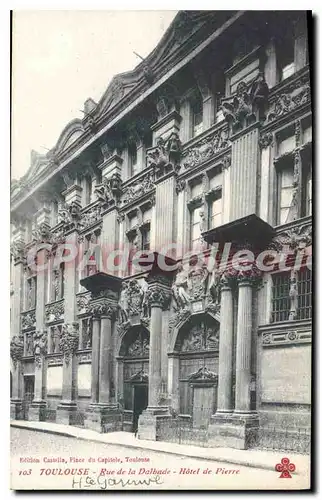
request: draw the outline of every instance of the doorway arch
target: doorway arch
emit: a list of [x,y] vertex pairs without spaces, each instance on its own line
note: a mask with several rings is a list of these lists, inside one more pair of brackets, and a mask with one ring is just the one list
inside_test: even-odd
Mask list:
[[178,366],[177,365],[178,380],[173,382],[179,384],[179,414],[190,415],[194,427],[207,427],[211,415],[215,413],[217,404],[217,386],[219,354],[219,322],[214,317],[207,313],[198,314],[190,316],[179,328],[175,342],[173,354],[176,358]]
[[122,364],[123,386],[123,399],[125,429],[136,433],[139,416],[147,406],[148,402],[148,384],[149,362],[149,347],[150,335],[148,329],[142,325],[136,325],[129,328],[122,339],[119,354],[119,360]]

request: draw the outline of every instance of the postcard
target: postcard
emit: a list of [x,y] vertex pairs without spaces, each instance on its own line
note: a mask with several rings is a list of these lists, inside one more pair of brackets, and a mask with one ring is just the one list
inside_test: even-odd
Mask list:
[[312,20],[310,11],[191,11],[56,11],[13,11],[12,18],[12,126],[10,339],[11,483],[12,490],[309,490],[311,486],[312,278],[312,122],[310,80],[312,65]]

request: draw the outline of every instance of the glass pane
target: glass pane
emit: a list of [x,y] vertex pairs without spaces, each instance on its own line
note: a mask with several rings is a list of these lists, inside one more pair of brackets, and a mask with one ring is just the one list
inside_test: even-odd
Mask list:
[[280,211],[280,224],[285,224],[287,220],[290,209],[289,207],[287,208],[282,208]]
[[209,180],[209,184],[211,189],[217,187],[222,186],[222,173],[219,173],[219,174],[212,176]]
[[284,80],[289,77],[295,73],[295,65],[293,61],[292,63],[291,63],[287,65],[283,68],[282,69],[282,78],[280,79]]
[[281,205],[280,203],[281,208],[290,207],[291,205],[292,200],[293,196],[293,187],[286,187],[281,189]]
[[202,184],[200,183],[196,184],[191,186],[191,197],[193,198],[198,195],[202,192]]
[[278,154],[279,156],[284,154],[287,152],[293,151],[295,147],[295,136],[293,135],[291,136],[286,138],[278,142]]

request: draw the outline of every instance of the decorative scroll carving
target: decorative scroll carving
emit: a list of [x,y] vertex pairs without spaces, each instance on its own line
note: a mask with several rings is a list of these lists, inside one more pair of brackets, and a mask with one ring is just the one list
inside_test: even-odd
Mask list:
[[20,361],[23,355],[24,346],[23,343],[23,337],[19,336],[13,336],[10,343],[10,355],[12,359],[14,367],[16,368],[18,360],[19,361]]
[[270,132],[269,132],[261,135],[260,134],[259,142],[259,146],[263,149],[267,148],[273,144],[273,134]]
[[303,224],[298,226],[287,229],[277,235],[273,240],[271,245],[274,249],[281,250],[283,246],[288,246],[291,250],[296,251],[304,249],[312,244],[312,226],[309,224]]
[[[245,268],[247,264],[247,269],[236,269],[232,267],[225,271],[222,277],[223,283],[226,280],[231,283],[231,282],[235,282],[239,283],[246,282],[254,286],[256,286],[260,284],[263,272],[259,270],[254,263],[249,270],[249,263],[245,262]],[[238,267],[242,267],[242,263],[240,263]]]
[[33,311],[28,311],[28,312],[21,315],[21,322],[22,330],[25,330],[35,328],[36,324],[36,321],[35,310],[31,310]]
[[181,143],[179,137],[177,133],[173,132],[165,141],[161,136],[157,141],[157,145],[154,147],[147,150],[147,166],[152,166],[156,178],[159,178],[166,174],[169,171],[178,169],[178,167],[181,151]]
[[88,293],[86,294],[77,296],[76,301],[78,313],[79,314],[82,312],[88,312],[89,310],[90,294]]
[[122,181],[121,177],[119,173],[115,172],[110,178],[104,178],[102,184],[98,185],[95,189],[95,193],[99,202],[100,206],[104,209],[108,208],[111,206],[119,204],[122,191]]
[[115,316],[117,310],[115,305],[109,301],[104,298],[100,298],[102,299],[96,299],[92,301],[90,301],[89,306],[88,308],[90,313],[96,318],[100,318],[101,316],[105,316],[111,319],[113,319]]
[[178,194],[185,189],[186,185],[186,181],[182,179],[176,179],[176,187],[175,185],[176,194]]
[[77,322],[72,323],[64,324],[62,328],[62,334],[60,340],[60,349],[63,354],[67,364],[69,364],[71,358],[75,353],[78,347],[79,337],[79,326]]
[[148,374],[143,370],[145,369],[142,369],[138,371],[138,372],[131,376],[130,380],[132,381],[130,382],[142,382],[147,383],[148,381]]
[[199,267],[194,267],[190,269],[185,269],[180,263],[175,280],[172,286],[172,293],[174,300],[174,306],[176,310],[187,308],[189,308],[191,303],[195,301],[206,299],[206,309],[214,313],[218,312],[220,305],[220,300],[217,275],[209,273],[206,265]]
[[119,320],[122,324],[122,322],[128,321],[129,317],[137,315],[144,317],[149,317],[150,313],[147,298],[148,285],[144,279],[140,284],[137,279],[132,279],[122,283],[122,290],[120,295],[119,308]]
[[198,142],[196,145],[189,148],[182,153],[182,160],[183,166],[187,169],[193,168],[197,166],[210,159],[221,151],[229,147],[230,143],[228,139],[228,131],[225,129],[221,129]]
[[74,201],[70,204],[66,204],[60,209],[58,213],[60,218],[63,223],[63,227],[65,232],[73,229],[78,229],[80,226],[80,222],[82,218],[81,210],[81,206],[78,202]]
[[273,99],[270,105],[269,110],[267,117],[267,121],[270,122],[279,118],[289,113],[300,106],[304,105],[310,101],[310,86],[308,80],[308,76],[305,76],[294,82],[289,86],[285,90],[285,88]]
[[101,207],[99,206],[94,206],[88,211],[82,214],[81,222],[82,230],[84,230],[100,222],[101,222]]
[[39,330],[33,333],[33,346],[34,350],[35,362],[36,366],[39,367],[41,366],[42,357],[47,353],[47,331],[45,330]]
[[267,105],[269,90],[263,74],[260,72],[250,85],[248,85],[244,82],[240,82],[237,86],[236,94],[230,97],[222,99],[222,110],[225,118],[234,133],[244,128],[259,119],[262,119],[264,115],[264,111]]
[[152,172],[149,172],[137,180],[126,188],[125,188],[123,200],[123,205],[130,203],[146,194],[154,188],[154,181]]
[[42,223],[39,225],[33,230],[32,235],[32,239],[34,242],[41,243],[47,243],[51,240],[51,236],[50,227],[47,223]]
[[46,305],[45,309],[46,323],[59,320],[63,318],[64,314],[64,302],[65,301],[61,300],[59,302],[51,303],[53,304]]
[[312,340],[312,336],[311,329],[296,328],[295,330],[287,330],[287,329],[275,332],[262,332],[262,341],[263,347],[273,347],[281,345],[292,344],[310,343]]
[[169,322],[169,331],[172,332],[174,328],[182,322],[187,320],[191,315],[191,312],[189,308],[185,307],[186,308],[179,309],[170,317]]
[[148,335],[146,331],[140,330],[137,335],[135,339],[129,344],[128,345],[125,351],[125,355],[127,356],[134,357],[149,357],[149,339]]
[[19,240],[14,241],[11,246],[11,253],[13,257],[14,261],[15,264],[22,263],[26,262],[25,261],[25,244],[23,240],[21,239],[17,239]]
[[148,284],[150,285],[147,292],[147,302],[150,307],[161,307],[164,311],[169,307],[171,299],[171,290],[168,288],[163,286],[159,283]]
[[213,381],[217,381],[218,375],[211,371],[206,367],[205,366],[200,368],[195,372],[193,373],[189,376],[189,381]]

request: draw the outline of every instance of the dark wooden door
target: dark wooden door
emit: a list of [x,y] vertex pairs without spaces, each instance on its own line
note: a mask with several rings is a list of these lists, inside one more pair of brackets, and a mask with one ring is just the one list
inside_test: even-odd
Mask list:
[[133,417],[133,432],[136,433],[138,428],[138,420],[143,410],[145,410],[148,404],[148,386],[144,384],[137,384],[139,385],[134,385],[134,394]]

